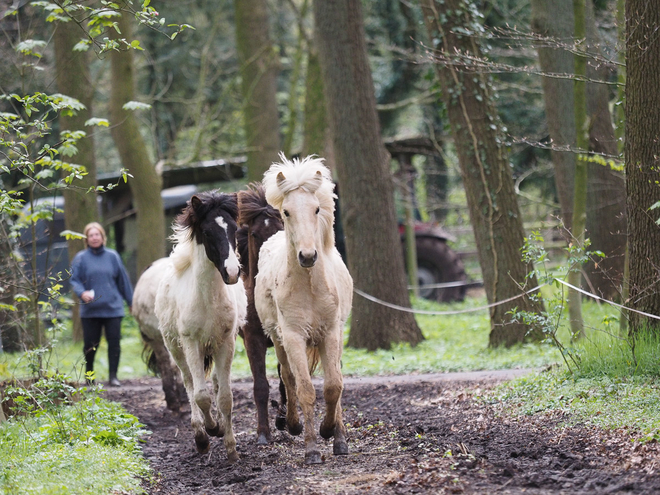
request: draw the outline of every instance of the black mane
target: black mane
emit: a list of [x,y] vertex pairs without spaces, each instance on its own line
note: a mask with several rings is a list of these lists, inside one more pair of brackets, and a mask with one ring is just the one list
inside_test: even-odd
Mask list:
[[238,206],[236,193],[221,193],[217,191],[201,192],[195,195],[188,201],[186,206],[176,218],[175,222],[179,227],[188,231],[191,239],[196,239],[199,244],[201,241],[201,233],[200,229],[201,221],[212,211],[219,209],[226,211],[236,222],[238,215]]

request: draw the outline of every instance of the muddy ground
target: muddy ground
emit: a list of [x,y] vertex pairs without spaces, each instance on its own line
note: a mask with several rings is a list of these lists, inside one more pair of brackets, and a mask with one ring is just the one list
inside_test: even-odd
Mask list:
[[[275,443],[265,447],[256,446],[256,418],[250,382],[234,382],[234,422],[240,461],[232,466],[228,463],[221,439],[213,438],[210,452],[202,456],[195,451],[188,414],[176,415],[166,410],[159,379],[126,380],[122,388],[108,390],[106,397],[120,402],[152,431],[142,448],[154,471],[154,481],[144,484],[149,494],[230,494],[259,493],[278,494],[455,493],[552,494],[660,493],[660,449],[657,444],[642,445],[632,441],[629,431],[607,431],[587,426],[563,427],[566,417],[557,413],[516,418],[506,415],[497,403],[488,403],[478,398],[506,374],[452,375],[428,375],[404,378],[346,379],[343,404],[348,431],[350,455],[333,457],[331,442],[320,440],[325,463],[313,466],[303,465],[303,439],[278,430],[274,434]],[[317,403],[321,404],[321,388],[317,386]],[[271,395],[276,392],[275,382],[271,382]]]

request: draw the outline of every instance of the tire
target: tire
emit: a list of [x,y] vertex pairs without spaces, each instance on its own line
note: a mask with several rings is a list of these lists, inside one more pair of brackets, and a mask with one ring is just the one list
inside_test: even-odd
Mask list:
[[[419,285],[421,286],[440,283],[466,281],[467,277],[463,263],[456,252],[451,249],[444,240],[432,237],[418,236],[416,240]],[[466,293],[466,285],[457,287],[420,289],[420,296],[432,300],[443,302],[463,301]]]

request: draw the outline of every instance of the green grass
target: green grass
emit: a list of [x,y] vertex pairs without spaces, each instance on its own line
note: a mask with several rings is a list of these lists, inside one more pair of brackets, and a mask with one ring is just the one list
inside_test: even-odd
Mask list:
[[531,375],[500,386],[495,395],[514,414],[535,414],[553,411],[568,412],[567,423],[594,425],[609,429],[626,428],[634,438],[643,441],[660,440],[660,337],[646,334],[639,337],[635,344],[634,355],[629,341],[617,337],[615,333],[601,330],[589,331],[586,340],[575,345],[575,351],[580,355],[580,365],[571,373],[562,365],[548,372]]
[[137,445],[138,439],[145,431],[134,416],[129,415],[117,404],[110,403],[96,397],[89,397],[71,405],[39,408],[31,414],[13,417],[10,421],[0,423],[0,494],[86,494],[143,493],[139,480],[150,477],[150,470]]

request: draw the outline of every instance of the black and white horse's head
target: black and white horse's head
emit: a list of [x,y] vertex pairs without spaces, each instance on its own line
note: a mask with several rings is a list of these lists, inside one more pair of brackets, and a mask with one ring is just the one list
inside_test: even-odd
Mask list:
[[238,209],[236,193],[229,194],[214,192],[197,194],[192,197],[178,220],[180,225],[189,229],[189,234],[192,241],[203,245],[208,258],[215,266],[220,273],[225,283],[229,285],[238,282],[240,275],[240,264],[235,253]]

